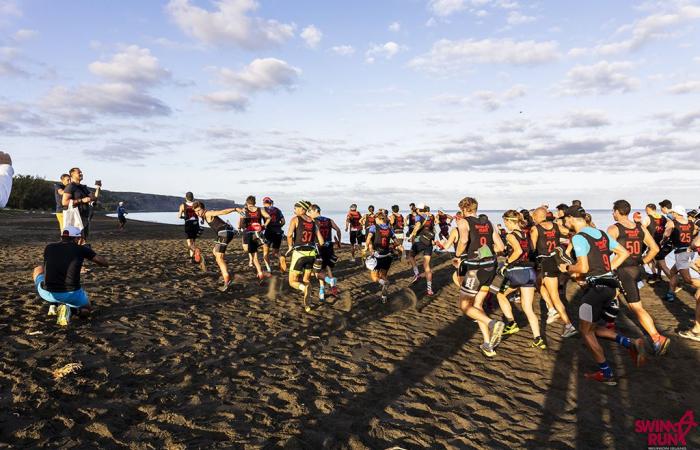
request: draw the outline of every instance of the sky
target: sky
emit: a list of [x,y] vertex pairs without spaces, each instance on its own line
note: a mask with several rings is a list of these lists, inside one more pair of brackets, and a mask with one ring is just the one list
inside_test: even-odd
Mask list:
[[668,198],[689,208],[698,206],[700,163],[700,2],[677,0],[650,2],[621,1],[421,0],[183,0],[98,2],[91,0],[0,0],[0,149],[11,154],[16,172],[54,179],[72,166],[80,166],[89,184],[101,178],[105,189],[179,195],[192,190],[197,197],[242,200],[248,195],[271,196],[282,207],[306,198],[328,209],[344,209],[352,202],[382,206],[423,202],[453,209],[464,195],[478,198],[481,209],[522,208],[581,199],[588,208],[609,208],[614,200],[625,198],[636,207]]

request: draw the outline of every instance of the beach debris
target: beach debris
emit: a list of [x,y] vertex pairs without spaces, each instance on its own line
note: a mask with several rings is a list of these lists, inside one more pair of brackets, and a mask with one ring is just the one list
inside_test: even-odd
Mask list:
[[69,363],[62,367],[53,371],[52,374],[55,380],[59,380],[62,378],[79,370],[83,367],[81,363]]

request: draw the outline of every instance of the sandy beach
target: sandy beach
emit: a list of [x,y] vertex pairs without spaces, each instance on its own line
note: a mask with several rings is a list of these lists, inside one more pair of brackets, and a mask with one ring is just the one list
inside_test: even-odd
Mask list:
[[[668,304],[659,300],[664,287],[642,289],[644,305],[654,317],[659,330],[672,338],[670,353],[636,369],[624,349],[606,342],[604,347],[621,381],[615,388],[584,380],[582,373],[596,366],[578,338],[561,339],[562,323],[546,326],[547,351],[528,348],[532,337],[523,313],[514,307],[522,331],[505,339],[491,361],[480,354],[478,327],[459,312],[449,255],[435,258],[435,297],[424,299],[424,281],[410,287],[410,266],[394,263],[389,304],[382,305],[365,269],[352,263],[347,248],[340,250],[337,272],[341,294],[335,303],[304,313],[299,292],[288,289],[285,275],[259,286],[237,239],[227,255],[230,268],[244,279],[226,294],[217,291],[220,281],[211,254],[214,233],[207,229],[200,244],[206,251],[210,272],[204,273],[187,261],[182,227],[130,221],[124,233],[117,230],[115,218],[96,217],[93,226],[92,247],[111,261],[109,269],[96,268],[82,279],[95,310],[89,319],[73,319],[68,328],[59,328],[36,293],[30,278],[32,267],[40,263],[44,245],[59,238],[54,215],[0,212],[0,337],[0,447],[121,448],[145,449],[176,448],[495,448],[629,449],[647,448],[646,434],[635,433],[635,419],[678,420],[689,409],[700,415],[700,344],[678,338],[676,331],[689,325],[696,305],[689,291],[679,293],[679,302]],[[632,337],[641,336],[640,328],[624,306],[617,324]],[[83,367],[55,382],[51,372],[72,362]],[[578,311],[578,288],[569,283],[568,311]],[[700,428],[687,435],[687,448],[700,448]]]

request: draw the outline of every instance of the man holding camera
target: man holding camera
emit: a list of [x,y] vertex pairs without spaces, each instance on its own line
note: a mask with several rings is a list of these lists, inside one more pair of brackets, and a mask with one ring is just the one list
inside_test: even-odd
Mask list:
[[81,183],[83,179],[83,174],[80,168],[74,167],[69,172],[71,182],[65,187],[62,199],[62,204],[64,208],[68,208],[71,203],[74,207],[78,208],[83,225],[81,244],[84,244],[87,239],[89,234],[90,222],[92,215],[92,204],[99,198],[101,190],[101,180],[95,181],[95,191],[93,192],[85,185]]

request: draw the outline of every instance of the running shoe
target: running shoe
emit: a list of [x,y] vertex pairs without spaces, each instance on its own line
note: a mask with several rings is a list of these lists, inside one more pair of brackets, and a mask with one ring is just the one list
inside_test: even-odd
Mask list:
[[557,321],[560,317],[559,313],[554,309],[550,309],[549,311],[548,309],[546,324],[551,324]]
[[60,304],[57,309],[57,325],[62,326],[67,326],[70,320],[71,312],[69,307],[64,304]]
[[692,330],[683,330],[685,331],[681,331],[677,334],[683,338],[692,340],[700,342],[700,333],[697,333]]
[[516,294],[517,295],[513,295],[511,298],[512,303],[516,304],[520,304],[521,302],[521,300],[520,295]]
[[578,330],[572,325],[574,324],[570,324],[566,326],[565,327],[564,331],[561,336],[564,338],[567,338],[575,336],[578,334]]
[[658,356],[666,354],[668,350],[671,340],[664,336],[659,336],[659,339],[653,342],[654,354]]
[[49,308],[47,316],[53,316],[57,315],[56,308],[56,306],[54,305],[50,305]]
[[505,326],[502,334],[505,335],[509,335],[514,334],[520,331],[520,329],[517,323],[513,322],[511,325],[507,325]]
[[387,296],[385,295],[381,295],[381,296],[380,300],[382,304],[386,304],[388,300]]
[[675,294],[673,292],[669,291],[665,294],[664,300],[670,303],[674,302],[676,298]]
[[433,288],[427,288],[426,295],[429,296],[433,296],[434,294],[434,293],[432,289]]
[[533,341],[531,344],[531,348],[533,348],[546,349],[547,347],[544,341],[540,336],[539,338],[535,339],[533,339]]
[[638,338],[633,341],[633,344],[628,350],[633,361],[636,367],[640,367],[646,363],[647,359],[644,338]]
[[585,373],[584,375],[586,379],[596,381],[611,386],[617,386],[617,381],[614,375],[607,377],[604,375],[603,371],[599,370],[595,372]]
[[263,273],[257,274],[258,284],[261,285],[264,283],[265,277]]
[[489,343],[484,343],[480,345],[480,349],[483,354],[488,357],[492,357],[496,356],[496,353],[493,348]]
[[616,327],[615,322],[606,322],[605,326],[607,329],[615,331],[616,329]]
[[414,284],[416,282],[420,279],[420,274],[414,274],[413,278],[411,279],[410,284]]
[[217,289],[221,292],[226,292],[229,288],[231,286],[232,282],[229,280],[230,281],[225,281],[223,285],[219,288]]
[[493,350],[500,344],[505,326],[504,322],[496,320],[492,320],[489,324],[489,328],[491,333],[491,337],[489,343],[489,344]]
[[332,287],[331,288],[331,295],[333,296],[337,296],[339,292],[338,286],[334,286]]
[[674,291],[674,293],[678,293],[682,291],[683,288],[680,285],[676,287]]

